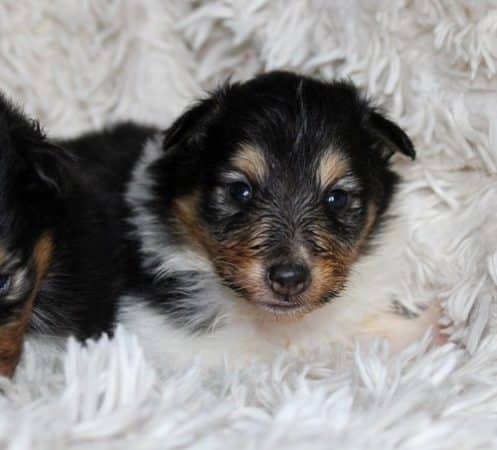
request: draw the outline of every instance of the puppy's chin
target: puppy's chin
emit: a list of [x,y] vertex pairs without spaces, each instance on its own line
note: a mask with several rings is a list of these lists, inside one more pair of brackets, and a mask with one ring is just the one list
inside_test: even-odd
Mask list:
[[287,304],[258,303],[256,306],[259,310],[259,315],[264,315],[271,319],[276,320],[284,320],[293,321],[298,320],[311,311],[311,309],[303,305]]
[[285,299],[274,295],[268,292],[264,292],[264,293],[254,296],[245,295],[243,299],[255,312],[259,317],[271,320],[290,320],[288,321],[298,320],[308,313],[316,309],[316,305],[303,302],[296,299]]

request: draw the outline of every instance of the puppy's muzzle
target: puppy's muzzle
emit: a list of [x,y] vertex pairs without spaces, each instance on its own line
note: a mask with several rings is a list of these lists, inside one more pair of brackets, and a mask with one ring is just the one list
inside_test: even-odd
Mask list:
[[267,281],[269,286],[274,293],[287,299],[287,298],[301,294],[309,287],[310,281],[310,271],[306,265],[294,263],[280,263],[274,265],[267,270]]

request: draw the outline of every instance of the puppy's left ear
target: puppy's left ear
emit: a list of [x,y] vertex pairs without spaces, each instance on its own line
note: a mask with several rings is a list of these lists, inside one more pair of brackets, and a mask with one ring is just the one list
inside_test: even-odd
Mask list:
[[378,139],[377,144],[382,156],[385,160],[389,160],[394,153],[399,152],[409,157],[414,161],[416,154],[413,143],[405,132],[397,125],[376,110],[372,110],[369,115],[369,120],[370,126],[374,134]]

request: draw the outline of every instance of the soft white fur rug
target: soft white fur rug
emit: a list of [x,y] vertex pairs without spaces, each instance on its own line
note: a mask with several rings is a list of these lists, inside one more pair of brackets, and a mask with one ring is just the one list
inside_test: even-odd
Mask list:
[[3,0],[0,4],[0,88],[21,103],[55,135],[67,135],[122,118],[134,118],[165,126],[191,99],[231,74],[235,80],[273,68],[288,68],[326,78],[349,77],[382,102],[414,139],[420,156],[415,164],[397,162],[406,181],[401,194],[409,205],[411,238],[406,245],[411,272],[398,289],[411,301],[442,300],[453,343],[429,352],[426,340],[391,358],[383,344],[349,354],[335,347],[296,360],[284,355],[272,364],[233,371],[228,366],[206,371],[194,361],[188,368],[151,367],[132,334],[120,328],[114,341],[103,339],[84,348],[71,340],[65,353],[51,354],[30,343],[14,381],[1,380],[0,413],[0,449],[166,449],[191,448],[290,449],[497,448],[497,2],[489,0],[344,1],[318,0],[111,0]]

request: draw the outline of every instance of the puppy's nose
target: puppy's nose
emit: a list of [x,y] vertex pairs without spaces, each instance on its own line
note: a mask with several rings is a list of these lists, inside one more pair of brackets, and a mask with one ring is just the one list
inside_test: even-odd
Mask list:
[[268,281],[271,288],[274,292],[280,295],[297,295],[305,291],[309,285],[310,275],[309,269],[305,265],[290,263],[276,264],[268,269]]

